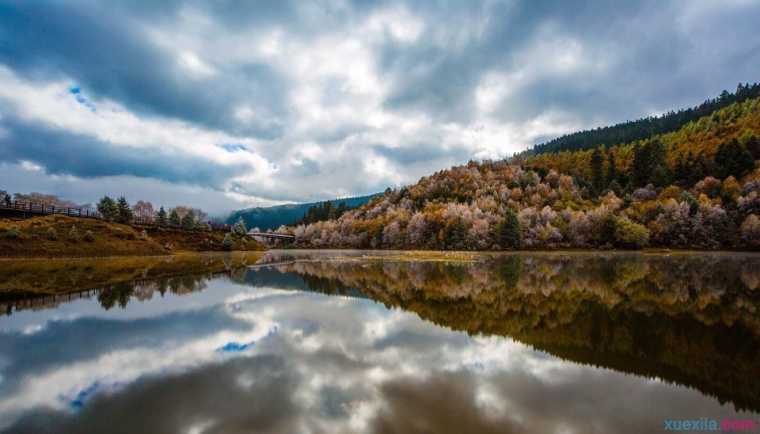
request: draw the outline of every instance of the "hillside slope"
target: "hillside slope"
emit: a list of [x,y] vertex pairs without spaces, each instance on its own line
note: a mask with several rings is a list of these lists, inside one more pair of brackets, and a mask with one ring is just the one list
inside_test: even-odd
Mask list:
[[[24,258],[33,257],[94,257],[117,256],[148,256],[172,254],[182,251],[222,251],[227,250],[222,243],[226,233],[218,231],[188,231],[166,228],[149,228],[144,231],[137,227],[94,219],[77,218],[60,215],[49,215],[22,220],[0,219],[0,257]],[[263,246],[251,239],[234,237],[232,250],[262,250]]]
[[291,228],[298,246],[314,247],[450,249],[455,250],[490,250],[522,248],[640,248],[645,246],[708,249],[731,248],[754,249],[760,245],[760,178],[752,154],[760,136],[760,97],[733,104],[685,126],[675,132],[611,148],[609,153],[601,150],[538,155],[525,160],[472,162],[424,177],[416,184],[388,192],[360,208],[346,213],[339,219]]
[[[290,204],[268,207],[256,207],[235,211],[228,216],[225,221],[228,224],[235,224],[241,217],[248,228],[252,228],[257,227],[262,230],[276,229],[282,225],[289,225],[294,223],[301,219],[307,212],[310,207],[317,206],[323,202],[313,202],[315,203]],[[329,201],[335,206],[344,201],[347,207],[351,208],[355,208],[365,204],[377,195],[364,196],[333,200]]]

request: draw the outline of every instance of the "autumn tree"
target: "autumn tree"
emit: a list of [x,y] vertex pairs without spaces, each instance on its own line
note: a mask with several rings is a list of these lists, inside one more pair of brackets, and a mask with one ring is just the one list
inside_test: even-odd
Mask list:
[[151,221],[153,220],[155,213],[152,203],[145,201],[140,200],[133,206],[134,216]]

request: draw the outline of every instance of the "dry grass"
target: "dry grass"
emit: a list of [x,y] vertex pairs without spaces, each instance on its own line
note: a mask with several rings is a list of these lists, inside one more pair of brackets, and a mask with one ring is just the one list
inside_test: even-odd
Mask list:
[[[181,251],[222,251],[224,234],[219,232],[189,232],[177,230],[161,229],[149,230],[147,238],[142,236],[142,229],[129,226],[92,219],[84,219],[58,215],[51,215],[18,221],[0,219],[0,257],[26,258],[35,257],[96,257],[119,256],[151,256],[171,254]],[[261,245],[252,240],[237,240],[233,250],[263,250]],[[72,235],[72,226],[76,229]]]

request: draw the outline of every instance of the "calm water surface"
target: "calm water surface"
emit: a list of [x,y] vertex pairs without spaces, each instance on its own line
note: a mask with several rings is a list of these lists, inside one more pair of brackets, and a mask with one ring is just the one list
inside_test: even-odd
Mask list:
[[[638,254],[534,254],[474,256],[467,261],[412,261],[397,255],[360,252],[338,259],[335,252],[287,252],[270,252],[257,266],[231,267],[213,274],[190,271],[160,278],[142,277],[91,288],[92,265],[37,273],[33,294],[23,282],[14,283],[28,292],[4,292],[0,302],[0,433],[406,433],[663,433],[666,420],[760,421],[760,256],[745,254],[642,255]],[[51,281],[58,292],[68,278],[74,295],[38,296]],[[7,271],[1,277],[7,281],[21,274]]]

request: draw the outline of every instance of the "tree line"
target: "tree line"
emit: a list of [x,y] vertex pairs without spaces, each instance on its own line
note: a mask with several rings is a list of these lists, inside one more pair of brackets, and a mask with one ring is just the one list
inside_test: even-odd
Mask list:
[[200,209],[181,206],[174,207],[167,212],[163,205],[156,212],[150,202],[139,201],[132,207],[123,195],[116,200],[106,195],[97,203],[97,209],[103,218],[110,221],[126,224],[133,223],[137,218],[143,222],[155,223],[159,226],[177,227],[189,230],[196,229],[206,229],[210,227],[207,220],[207,214]]
[[587,149],[604,145],[608,146],[614,144],[631,142],[644,139],[651,136],[676,130],[688,123],[735,103],[740,102],[760,96],[760,83],[746,84],[739,83],[735,92],[731,93],[725,90],[716,98],[706,100],[696,107],[669,112],[660,116],[652,116],[605,127],[582,131],[562,136],[544,143],[534,146],[528,153],[533,155],[538,154]]
[[331,201],[325,201],[309,207],[301,219],[295,222],[294,225],[309,224],[327,220],[336,219],[343,215],[347,211],[351,209],[346,203],[342,201],[335,207]]

